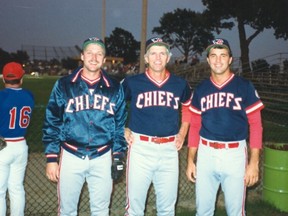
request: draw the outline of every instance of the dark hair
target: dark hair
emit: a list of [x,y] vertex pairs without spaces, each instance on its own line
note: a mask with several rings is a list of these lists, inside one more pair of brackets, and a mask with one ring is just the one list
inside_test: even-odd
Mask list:
[[13,85],[20,84],[21,80],[21,79],[7,80],[3,79],[5,80],[5,84],[9,84]]
[[[231,50],[224,47],[220,45],[219,46],[216,45],[212,48],[215,49],[227,49],[230,57],[232,57],[232,53]],[[208,53],[207,51],[207,57],[209,57],[210,49]]]

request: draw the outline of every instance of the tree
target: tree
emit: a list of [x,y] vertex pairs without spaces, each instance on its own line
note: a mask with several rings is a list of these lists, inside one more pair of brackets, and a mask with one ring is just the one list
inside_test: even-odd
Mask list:
[[1,72],[5,64],[11,61],[11,57],[9,53],[5,51],[1,48],[0,49],[0,70]]
[[283,72],[287,74],[288,74],[288,60],[287,59],[283,61]]
[[120,57],[124,58],[124,64],[133,63],[137,62],[139,57],[140,47],[140,42],[136,41],[131,33],[123,29],[119,28],[116,27],[112,32],[110,36],[105,38],[105,41],[107,56]]
[[79,61],[76,59],[74,59],[69,57],[65,59],[62,59],[61,61],[63,68],[70,70],[74,70],[75,69],[79,66],[78,63]]
[[22,63],[25,63],[29,61],[29,56],[26,51],[18,51],[20,50],[16,51],[16,53],[11,53],[11,59],[14,61]]
[[252,64],[253,72],[258,73],[266,73],[270,72],[270,66],[266,60],[264,59],[257,59],[259,60],[252,61]]
[[[249,46],[252,40],[258,36],[262,32],[266,29],[272,28],[275,30],[274,34],[276,38],[288,39],[288,19],[287,15],[288,9],[288,0],[282,0],[272,1],[270,0],[202,0],[203,4],[207,8],[204,12],[210,20],[211,25],[213,25],[217,31],[224,28],[230,29],[236,25],[238,30],[240,44],[242,68],[243,72],[251,72],[249,54]],[[252,30],[251,35],[247,36],[247,29],[249,26]]]
[[209,40],[213,39],[213,34],[210,32],[213,30],[208,23],[208,21],[203,14],[194,12],[188,9],[179,9],[179,8],[171,12],[165,13],[160,19],[160,27],[153,28],[152,33],[156,33],[162,36],[162,38],[170,44],[171,48],[175,48],[179,50],[183,55],[185,59],[183,60],[187,62],[189,56],[202,53],[207,45]]
[[280,70],[280,65],[276,64],[274,64],[270,66],[270,69],[272,76],[277,75],[279,74],[281,69]]
[[23,64],[23,63],[27,63],[29,60],[29,56],[26,51],[16,51],[16,53],[9,53],[0,48],[0,57],[1,55],[0,62],[0,70],[1,72],[5,64],[11,61],[14,61]]
[[[268,74],[272,75],[270,73],[270,66],[268,62],[264,59],[258,59],[256,60],[251,62],[252,66],[252,74],[253,78],[255,76],[262,79],[268,75]],[[270,77],[271,79],[271,75]]]

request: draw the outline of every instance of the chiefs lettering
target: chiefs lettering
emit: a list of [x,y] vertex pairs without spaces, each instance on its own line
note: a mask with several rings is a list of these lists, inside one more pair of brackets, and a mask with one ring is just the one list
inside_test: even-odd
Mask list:
[[204,112],[210,109],[215,108],[220,108],[222,107],[231,108],[234,110],[241,110],[241,104],[242,98],[236,97],[235,96],[233,93],[219,92],[220,93],[215,93],[201,98],[201,111]]
[[139,94],[137,98],[136,107],[140,109],[142,108],[154,106],[160,106],[173,107],[173,109],[178,109],[179,107],[179,97],[174,97],[174,94],[170,92],[160,91],[149,91],[151,92],[147,92]]
[[69,99],[65,111],[69,113],[77,112],[79,111],[91,109],[98,110],[106,111],[108,113],[114,115],[114,110],[112,109],[116,106],[115,105],[114,103],[110,103],[110,99],[102,95],[95,94],[93,99],[94,99],[92,104],[89,103],[89,95],[82,95],[75,98]]

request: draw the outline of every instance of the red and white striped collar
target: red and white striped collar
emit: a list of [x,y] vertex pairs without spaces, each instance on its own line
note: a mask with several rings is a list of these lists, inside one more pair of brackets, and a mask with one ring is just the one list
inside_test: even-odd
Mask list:
[[165,75],[166,75],[165,79],[160,82],[152,78],[149,74],[148,70],[148,68],[145,72],[146,75],[149,80],[159,87],[163,86],[167,81],[168,80],[170,76],[170,72],[167,70],[165,71]]
[[88,82],[88,84],[92,83],[92,85],[96,83],[101,80],[102,77],[103,81],[107,87],[110,87],[110,84],[108,79],[102,71],[101,69],[101,75],[98,79],[94,80],[93,81],[88,79],[83,76],[82,75],[83,68],[81,68],[81,70],[80,68],[72,79],[72,82],[76,82],[76,80],[80,77],[87,82]]
[[221,89],[225,86],[234,78],[235,74],[233,73],[231,73],[230,77],[224,82],[221,84],[216,84],[218,83],[214,82],[212,76],[211,75],[210,79],[214,86],[218,88],[219,89]]

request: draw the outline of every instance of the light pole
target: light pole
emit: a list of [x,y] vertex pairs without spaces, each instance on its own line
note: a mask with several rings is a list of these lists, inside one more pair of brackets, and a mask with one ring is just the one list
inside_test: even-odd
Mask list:
[[103,0],[102,3],[102,39],[105,43],[106,29],[106,0]]
[[147,30],[147,10],[148,0],[142,0],[142,21],[141,36],[141,40],[140,57],[140,72],[144,72],[145,68],[144,56],[145,52],[145,46]]

